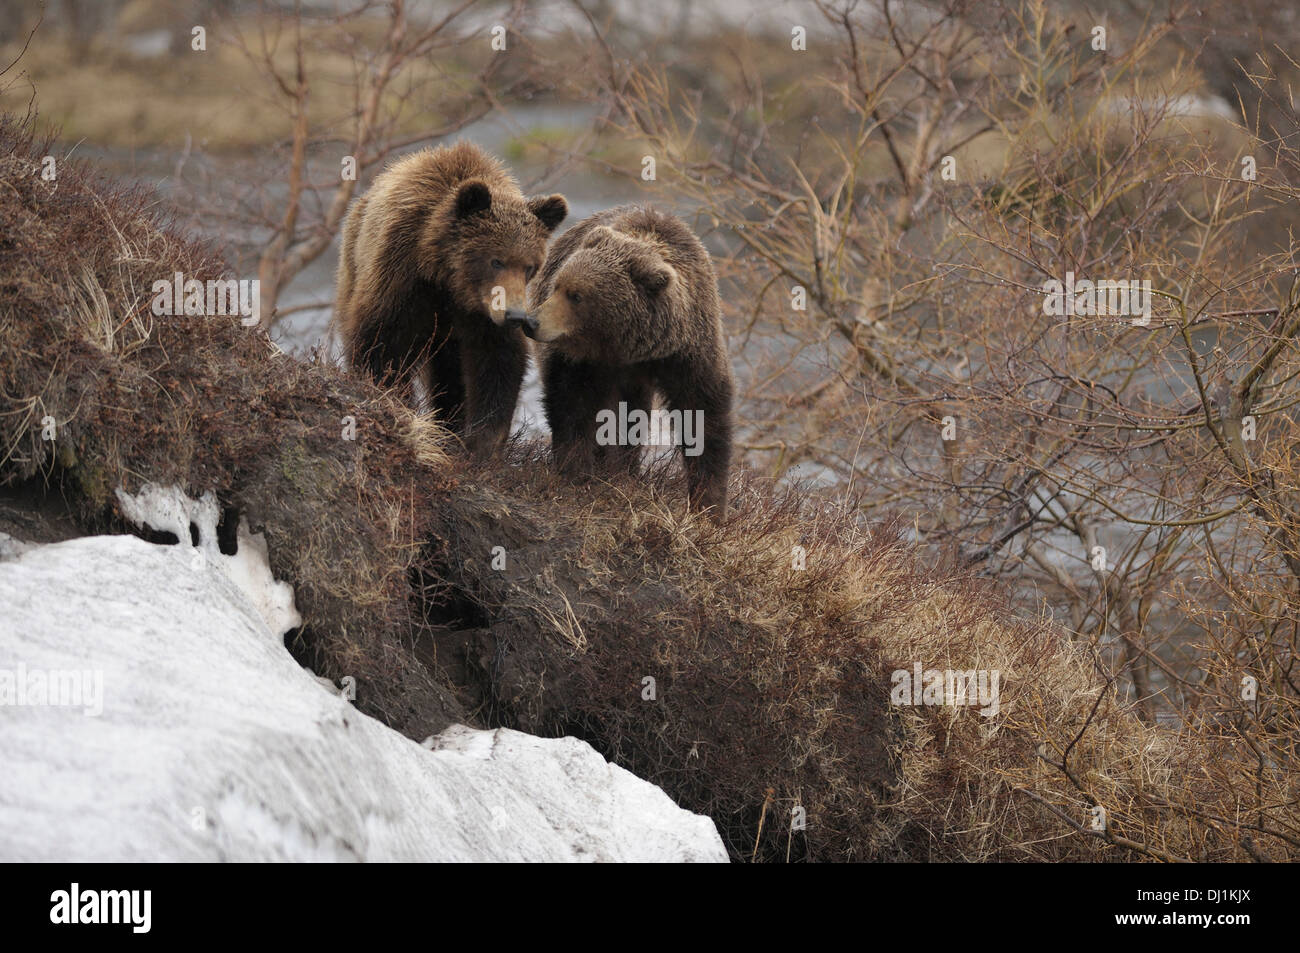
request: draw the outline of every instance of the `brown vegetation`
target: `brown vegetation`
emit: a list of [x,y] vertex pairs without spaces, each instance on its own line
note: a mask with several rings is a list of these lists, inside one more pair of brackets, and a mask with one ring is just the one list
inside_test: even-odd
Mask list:
[[[706,89],[694,89],[672,63],[606,58],[602,95],[615,103],[619,134],[644,142],[669,190],[713,229],[728,307],[748,371],[740,410],[746,462],[777,479],[808,469],[822,475],[828,497],[848,491],[864,515],[905,514],[920,546],[955,553],[958,565],[1007,582],[1029,605],[1042,605],[1106,673],[1139,718],[1174,725],[1216,753],[1202,769],[1229,810],[1190,807],[1189,836],[1198,844],[1243,810],[1293,851],[1300,719],[1297,661],[1300,607],[1296,392],[1300,299],[1292,221],[1300,193],[1300,159],[1291,144],[1298,113],[1286,91],[1297,65],[1277,35],[1238,35],[1206,59],[1226,73],[1210,86],[1233,94],[1216,102],[1187,50],[1210,44],[1194,12],[1096,17],[1070,4],[945,2],[918,9],[882,3],[816,3],[815,72],[797,84],[781,68],[799,54],[743,43]],[[1150,318],[1045,311],[1045,281],[1150,280]],[[1251,55],[1226,70],[1222,52],[1245,44]],[[1257,835],[1238,838],[1248,856]]]
[[[177,270],[198,278],[219,276],[223,264],[155,218],[145,196],[96,182],[77,163],[60,162],[57,190],[33,172],[51,146],[30,141],[30,127],[7,122],[0,129],[0,488],[67,502],[71,518],[86,531],[122,529],[111,490],[150,481],[219,494],[228,522],[241,515],[267,534],[273,571],[293,585],[305,625],[293,644],[319,672],[358,678],[357,707],[417,739],[454,719],[477,725],[508,724],[545,734],[573,733],[716,821],[735,857],[767,859],[1220,859],[1295,856],[1296,813],[1285,773],[1265,759],[1250,769],[1256,797],[1244,801],[1220,774],[1242,762],[1231,730],[1162,729],[1134,717],[1091,651],[1040,620],[1018,620],[991,586],[958,564],[935,562],[889,527],[866,527],[852,506],[825,504],[751,480],[734,486],[734,512],[721,526],[693,518],[661,482],[674,476],[580,490],[552,475],[526,444],[505,462],[479,468],[445,451],[438,431],[377,389],[324,365],[292,362],[233,317],[153,317],[150,283]],[[1000,669],[1002,714],[987,720],[968,707],[891,707],[889,672],[920,661],[928,667]],[[1088,808],[1105,806],[1110,826],[1090,833]],[[791,830],[795,807],[806,810],[806,831]],[[356,419],[357,440],[340,435],[348,416]],[[56,439],[42,439],[47,416],[55,419]],[[504,548],[505,568],[491,566],[496,546]],[[795,546],[806,549],[806,569],[796,567]]]

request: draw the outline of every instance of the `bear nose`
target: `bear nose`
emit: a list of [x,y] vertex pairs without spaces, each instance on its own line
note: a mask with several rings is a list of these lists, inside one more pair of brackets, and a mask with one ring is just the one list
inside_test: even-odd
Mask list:
[[505,323],[506,327],[519,326],[527,337],[533,338],[538,328],[538,320],[520,309],[508,309],[505,314]]

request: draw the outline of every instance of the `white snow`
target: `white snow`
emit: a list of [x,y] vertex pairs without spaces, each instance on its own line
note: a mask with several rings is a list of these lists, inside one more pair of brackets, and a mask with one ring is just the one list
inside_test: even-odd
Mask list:
[[29,549],[33,548],[33,544],[18,540],[6,533],[0,532],[0,561],[11,558],[14,558]]
[[[215,495],[209,490],[197,501],[190,498],[178,487],[163,487],[147,482],[135,496],[127,494],[120,487],[114,491],[124,517],[139,526],[173,533],[181,546],[186,547],[193,567],[197,569],[208,563],[217,566],[241,589],[257,610],[274,635],[280,636],[301,624],[301,618],[295,607],[292,587],[273,578],[269,564],[267,545],[263,534],[250,534],[246,520],[241,517],[237,530],[235,555],[221,554],[217,537],[219,510]],[[197,546],[192,545],[191,525],[195,526],[199,538]]]
[[363,715],[296,663],[268,630],[265,615],[244,596],[220,558],[193,559],[187,522],[202,520],[201,542],[216,523],[205,502],[186,508],[174,494],[153,500],[149,524],[176,532],[181,546],[153,545],[131,536],[95,537],[15,550],[0,565],[0,671],[84,671],[102,683],[102,715],[68,705],[0,704],[0,861],[430,860],[435,861],[723,861],[727,857],[712,821],[678,808],[661,790],[608,763],[586,743],[570,738],[546,740],[508,730],[449,729],[421,746]]

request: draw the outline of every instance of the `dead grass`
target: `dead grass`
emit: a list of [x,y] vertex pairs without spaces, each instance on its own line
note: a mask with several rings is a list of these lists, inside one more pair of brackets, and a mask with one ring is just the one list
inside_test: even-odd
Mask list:
[[[1092,661],[1048,624],[1018,619],[992,586],[943,564],[925,566],[891,527],[863,528],[845,507],[826,507],[758,483],[741,481],[733,514],[721,528],[682,512],[680,488],[662,474],[643,485],[568,487],[524,449],[504,477],[489,473],[467,478],[451,493],[438,576],[451,584],[438,644],[472,674],[493,720],[542,734],[575,734],[669,792],[680,804],[715,818],[734,857],[773,860],[1044,860],[1223,859],[1240,851],[1228,835],[1214,843],[1195,842],[1178,811],[1214,796],[1199,767],[1216,753],[1173,732],[1143,725],[1121,704]],[[898,707],[888,704],[891,671],[923,667],[998,670],[1001,675],[1001,713],[990,720],[965,707]],[[1094,802],[1106,808],[1110,837],[1089,832]],[[488,568],[494,545],[508,554],[504,570]],[[792,546],[806,547],[806,569],[793,568]],[[791,830],[796,807],[806,816],[806,831]],[[645,698],[646,677],[654,679],[655,699]]]

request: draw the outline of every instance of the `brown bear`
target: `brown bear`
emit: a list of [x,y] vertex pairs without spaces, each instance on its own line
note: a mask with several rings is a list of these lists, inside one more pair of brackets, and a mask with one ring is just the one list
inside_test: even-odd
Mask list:
[[[571,472],[639,467],[640,449],[657,428],[662,439],[665,422],[675,429],[672,442],[681,444],[691,503],[725,515],[732,448],[733,377],[721,321],[716,278],[709,253],[684,222],[652,207],[622,206],[595,214],[564,233],[553,244],[531,296],[534,307],[526,321],[526,333],[542,344],[540,357],[545,409],[556,462]],[[668,411],[651,411],[656,393],[663,398]]]
[[526,365],[528,345],[523,336],[527,285],[543,262],[550,234],[568,213],[566,199],[560,195],[525,198],[514,179],[500,163],[469,142],[423,150],[394,161],[351,208],[344,228],[337,283],[336,326],[349,366],[366,371],[384,386],[399,386],[410,400],[413,380],[419,377],[433,411],[474,450],[492,450],[507,437]]

